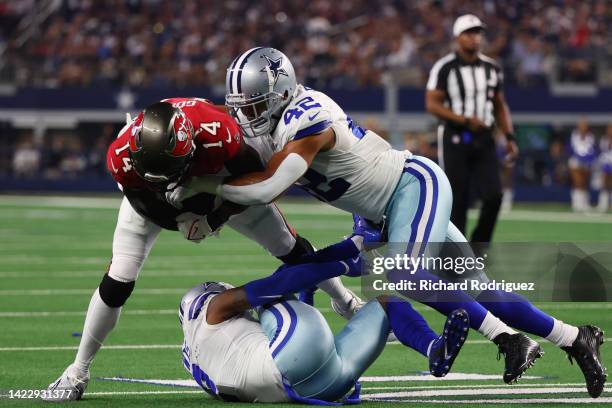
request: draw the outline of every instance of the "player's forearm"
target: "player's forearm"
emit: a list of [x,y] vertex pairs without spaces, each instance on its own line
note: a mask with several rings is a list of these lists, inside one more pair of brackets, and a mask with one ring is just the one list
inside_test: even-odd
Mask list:
[[317,263],[303,264],[291,266],[284,266],[280,268],[273,274],[267,277],[249,282],[244,287],[248,303],[253,307],[259,306],[281,298],[282,296],[298,292],[307,288],[310,288],[325,280],[345,274],[349,269],[348,265],[343,262],[328,262],[326,263]]
[[357,257],[363,249],[363,236],[356,235],[352,237],[340,242],[316,251],[311,254],[303,255],[298,262],[303,263],[321,263],[337,261],[342,261],[351,258]]
[[270,203],[283,193],[301,177],[308,170],[308,163],[298,154],[294,153],[290,153],[280,164],[270,176],[267,172],[253,173],[233,179],[219,186],[217,193],[225,199],[239,204],[248,205],[257,205]]
[[239,214],[249,207],[227,201],[224,201],[218,208],[214,210],[207,216],[207,220],[209,225],[213,231],[215,231],[224,224],[228,221],[231,216]]
[[506,135],[513,134],[514,132],[513,126],[511,118],[510,111],[506,102],[502,101],[494,104],[496,122],[499,128],[505,136]]

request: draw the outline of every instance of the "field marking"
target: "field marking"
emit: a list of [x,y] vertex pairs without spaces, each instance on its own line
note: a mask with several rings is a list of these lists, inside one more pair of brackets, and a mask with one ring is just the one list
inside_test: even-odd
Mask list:
[[[394,390],[410,388],[411,389],[474,389],[475,385],[471,384],[472,385],[444,385],[422,386],[417,385],[408,387],[399,385],[394,386],[372,387],[362,387],[361,390]],[[535,388],[540,387],[579,387],[584,385],[584,383],[526,383],[521,385],[521,387],[531,387]],[[499,384],[478,384],[477,388],[499,388]]]
[[[516,387],[509,387],[504,387],[479,389],[439,389],[393,392],[368,394],[368,397],[374,399],[400,398],[427,397],[462,396],[495,395],[516,395],[558,394],[581,393],[586,393],[586,387],[556,387],[538,388]],[[612,390],[609,386],[605,391],[608,392]]]
[[[137,350],[160,349],[179,349],[182,345],[154,344],[149,345],[116,345],[102,346],[102,349],[107,350]],[[51,346],[29,347],[1,347],[0,352],[8,352],[31,351],[48,351],[71,350],[77,350],[78,346]]]
[[[119,197],[108,198],[98,197],[100,198],[69,196],[36,196],[4,195],[0,198],[0,206],[10,206],[19,205],[24,206],[83,209],[118,209],[121,201]],[[500,214],[500,220],[544,222],[612,224],[612,216],[604,214],[577,214],[569,212],[555,211],[544,211],[520,210]],[[323,215],[341,215],[346,213],[329,205],[322,204],[315,202],[297,202],[289,200],[282,200],[279,204],[282,210],[288,214]],[[470,210],[469,217],[475,218],[478,210]]]
[[[89,289],[10,289],[0,290],[0,296],[54,296],[77,295],[92,295],[96,288],[91,288]],[[158,295],[185,294],[188,288],[144,288],[142,289],[137,289],[134,293],[137,295]],[[359,289],[358,287],[350,286],[345,286],[352,290]]]
[[[489,375],[473,373],[449,373],[446,377],[442,378],[433,377],[428,373],[421,373],[423,374],[388,377],[390,376],[366,376],[359,378],[359,382],[370,383],[384,382],[443,381],[489,380],[502,380],[502,375]],[[192,379],[148,379],[117,377],[101,377],[96,380],[131,383],[178,387],[186,387],[197,388],[200,386]],[[420,386],[408,387],[399,385],[390,389],[400,389],[405,390],[406,388],[413,389],[445,389],[463,391],[474,391],[474,386]],[[540,380],[545,378],[540,376],[523,376],[521,380]],[[536,386],[544,387],[548,384],[537,383]],[[500,385],[491,385],[492,388],[500,389]],[[567,385],[565,384],[549,384],[549,386]],[[369,388],[365,387],[364,390],[374,390],[376,387]],[[571,384],[574,385],[582,385],[580,384]]]
[[[61,311],[49,312],[45,311],[33,312],[0,312],[0,318],[15,317],[21,318],[28,317],[50,317],[73,316],[86,316],[86,310],[82,311]],[[129,310],[130,309],[122,311],[121,315],[178,315],[178,309],[139,309]]]
[[[129,383],[137,383],[141,384],[193,388],[199,388],[199,386],[194,380],[186,379],[164,380],[166,379],[142,379],[119,377],[100,377],[95,380],[120,382]],[[415,385],[413,386],[399,385],[383,387],[361,387],[362,391],[395,390],[406,390],[407,387],[411,390],[437,390],[446,389],[450,390],[457,389],[474,389],[474,384],[469,385],[439,385],[427,386]],[[522,388],[533,387],[531,388],[554,387],[580,387],[584,385],[583,383],[528,383],[520,385]],[[500,388],[499,384],[479,384],[477,388]],[[358,380],[361,382],[377,382],[375,381],[366,381],[370,378],[377,378],[375,377],[363,377]],[[423,378],[428,376],[416,376],[418,381],[423,381]],[[501,379],[501,376],[496,376],[495,380]],[[413,378],[410,376],[404,376],[407,378]]]
[[[612,403],[612,397],[600,397],[596,399],[590,398],[530,398],[508,399],[473,399],[459,400],[455,399],[443,400],[431,400],[407,399],[403,400],[387,399],[382,400],[385,402],[399,402],[397,403],[407,402],[415,404],[419,403],[428,404],[468,404],[473,406],[477,406],[474,404],[550,404],[554,403],[559,404],[582,404],[605,403]],[[365,396],[361,400],[370,401],[381,401],[382,399],[373,398],[369,398],[369,396]]]
[[[477,380],[498,380],[503,379],[501,375],[470,373],[450,373],[443,377],[434,377],[424,372],[422,374],[414,375],[392,376],[365,376],[360,378],[359,381],[370,382],[394,382],[417,381],[454,381]],[[545,377],[539,376],[522,376],[521,379],[530,380],[542,379]]]
[[[0,279],[4,278],[11,279],[20,279],[47,278],[51,277],[56,278],[101,278],[105,273],[104,268],[93,270],[70,271],[48,272],[24,272],[12,271],[0,272]],[[179,269],[175,271],[162,270],[146,271],[140,273],[148,277],[166,277],[170,278],[177,277],[185,277],[200,276],[204,279],[212,275],[211,271],[191,269]],[[271,268],[249,269],[248,270],[238,269],[228,269],[213,275],[238,275],[242,276],[257,275],[264,276],[273,272],[275,268]]]

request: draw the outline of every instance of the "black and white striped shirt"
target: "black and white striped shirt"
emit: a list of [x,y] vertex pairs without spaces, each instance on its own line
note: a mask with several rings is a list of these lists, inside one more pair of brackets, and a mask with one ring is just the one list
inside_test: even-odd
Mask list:
[[441,90],[446,92],[446,105],[451,108],[454,113],[467,117],[475,116],[489,126],[493,126],[494,118],[493,97],[497,91],[501,90],[503,83],[503,72],[495,60],[479,53],[476,62],[465,62],[455,51],[438,60],[432,67],[427,84],[427,90]]

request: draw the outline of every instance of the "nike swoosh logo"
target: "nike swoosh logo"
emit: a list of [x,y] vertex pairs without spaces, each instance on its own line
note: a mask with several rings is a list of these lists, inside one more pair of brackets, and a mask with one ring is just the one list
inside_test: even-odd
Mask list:
[[117,173],[118,173],[118,169],[116,169],[112,160],[111,158],[110,163],[111,161],[111,166],[114,172]]
[[451,355],[448,354],[447,346],[445,343],[444,350],[445,360],[447,360],[451,358]]
[[311,121],[317,117],[320,113],[321,112],[317,112],[317,113],[308,117],[310,121]]
[[231,143],[232,138],[229,128],[226,128],[227,134],[227,138],[226,143]]

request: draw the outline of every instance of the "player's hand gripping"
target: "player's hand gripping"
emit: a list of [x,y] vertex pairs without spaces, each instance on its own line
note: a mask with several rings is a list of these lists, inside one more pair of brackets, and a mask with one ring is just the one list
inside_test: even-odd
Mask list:
[[166,195],[166,201],[173,206],[178,209],[182,209],[182,202],[188,198],[197,194],[198,192],[194,190],[184,186],[178,186],[170,191],[166,192],[165,197]]
[[384,242],[387,240],[385,227],[384,226],[384,220],[382,225],[374,225],[370,222],[364,218],[358,215],[354,214],[353,215],[354,224],[353,229],[353,235],[362,236],[364,244],[376,244]]
[[184,238],[195,243],[199,243],[207,237],[210,236],[217,236],[221,227],[213,231],[208,222],[207,217],[195,214],[190,212],[186,212],[178,216],[176,219],[179,231],[183,234]]

